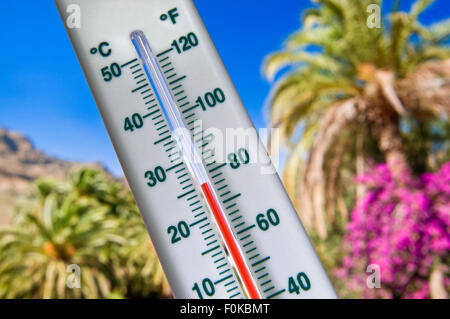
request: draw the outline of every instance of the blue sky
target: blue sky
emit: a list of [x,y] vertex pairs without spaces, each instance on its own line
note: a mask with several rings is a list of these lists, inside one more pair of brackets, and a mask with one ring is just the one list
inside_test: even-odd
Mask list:
[[[2,3],[0,13],[0,42],[2,46],[0,57],[2,62],[0,84],[0,127],[21,132],[30,137],[36,146],[47,153],[65,159],[87,162],[101,162],[117,175],[121,175],[121,169],[87,84],[54,4],[51,0],[27,1],[7,1]],[[280,0],[274,1],[262,0],[228,1],[194,0],[203,19],[256,127],[266,127],[266,116],[263,105],[271,86],[263,79],[260,70],[265,56],[281,47],[284,39],[299,27],[299,18],[302,10],[312,4],[308,0]],[[450,5],[449,0],[439,0],[423,15],[422,20],[425,24],[449,17]],[[408,8],[410,1],[402,0],[402,7]],[[385,1],[388,6],[393,1]]]

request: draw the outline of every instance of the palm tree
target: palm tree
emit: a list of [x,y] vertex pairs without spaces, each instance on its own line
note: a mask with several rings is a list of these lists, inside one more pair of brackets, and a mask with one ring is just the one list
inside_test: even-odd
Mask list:
[[[369,5],[381,5],[381,0],[317,0],[318,5],[304,13],[302,27],[289,38],[283,50],[269,56],[265,62],[264,71],[267,78],[272,81],[277,74],[284,73],[275,84],[270,97],[270,126],[279,128],[282,136],[290,148],[284,178],[288,191],[299,208],[300,214],[307,227],[314,226],[321,239],[327,238],[327,220],[332,223],[336,207],[344,221],[348,214],[342,185],[347,182],[345,189],[352,189],[350,177],[363,171],[367,156],[384,158],[396,178],[410,172],[402,129],[404,118],[425,122],[433,119],[445,122],[450,111],[450,51],[445,45],[450,33],[450,20],[425,27],[418,20],[420,15],[434,0],[416,0],[408,13],[397,11],[398,1],[382,28],[369,28],[367,22],[372,18]],[[355,192],[357,197],[362,195],[365,190],[356,187]]]
[[[17,214],[15,223],[9,228],[0,231],[0,298],[90,298],[128,296],[169,296],[168,287],[158,261],[130,192],[120,183],[114,181],[103,173],[92,169],[80,169],[70,175],[69,182],[64,183],[46,180],[37,182],[37,193],[33,200]],[[70,265],[79,265],[80,288],[73,288],[77,278],[72,275]],[[133,287],[136,282],[145,285],[145,290]]]

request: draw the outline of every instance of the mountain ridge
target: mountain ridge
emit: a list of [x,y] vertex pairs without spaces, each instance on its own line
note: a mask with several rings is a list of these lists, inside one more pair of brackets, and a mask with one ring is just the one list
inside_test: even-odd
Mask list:
[[99,163],[85,163],[60,159],[54,156],[49,155],[38,149],[30,139],[21,133],[0,128],[0,225],[8,224],[15,208],[19,200],[31,194],[32,189],[31,184],[36,180],[40,178],[54,178],[62,180],[66,177],[68,172],[76,167],[87,166],[99,169],[111,175],[105,167]]

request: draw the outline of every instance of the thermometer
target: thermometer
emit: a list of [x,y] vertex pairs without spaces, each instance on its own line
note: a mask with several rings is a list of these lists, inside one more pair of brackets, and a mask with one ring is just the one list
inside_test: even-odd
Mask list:
[[188,0],[55,0],[58,8],[96,101],[106,127],[175,297],[180,298],[252,298],[336,298],[334,290],[256,132],[192,1]]

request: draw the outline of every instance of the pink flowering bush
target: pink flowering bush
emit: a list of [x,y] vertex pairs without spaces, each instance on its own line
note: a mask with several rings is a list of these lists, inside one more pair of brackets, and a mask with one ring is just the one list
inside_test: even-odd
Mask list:
[[[344,281],[347,289],[363,292],[365,297],[400,298],[429,298],[429,275],[437,262],[448,263],[450,247],[450,161],[435,173],[427,173],[417,178],[405,175],[401,181],[395,181],[386,164],[379,165],[366,174],[357,178],[357,182],[365,184],[367,188],[366,196],[358,202],[353,211],[344,240],[344,247],[349,253],[344,257],[342,267],[336,271],[336,276]],[[369,264],[377,264],[380,268],[381,289],[369,289],[365,283],[370,273],[366,273],[366,269]]]

